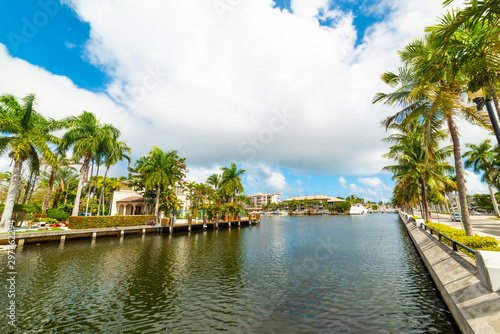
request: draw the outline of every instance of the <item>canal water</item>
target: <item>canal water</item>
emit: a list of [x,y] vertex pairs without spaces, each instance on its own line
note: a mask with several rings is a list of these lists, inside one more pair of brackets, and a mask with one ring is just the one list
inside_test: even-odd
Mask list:
[[16,256],[16,330],[7,324],[7,262],[6,253],[0,253],[1,266],[0,303],[1,314],[0,326],[2,333],[136,333],[228,332],[233,333],[455,333],[459,332],[416,252],[397,215],[379,214],[362,216],[282,217],[263,218],[260,226],[226,229],[188,234],[135,236],[100,238],[96,240],[67,241],[63,248],[56,243],[25,246]]

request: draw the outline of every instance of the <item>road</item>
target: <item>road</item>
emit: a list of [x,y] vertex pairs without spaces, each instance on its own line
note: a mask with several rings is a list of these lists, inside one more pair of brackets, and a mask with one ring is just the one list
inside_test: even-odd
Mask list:
[[[478,216],[470,216],[474,232],[481,236],[492,236],[500,241],[500,219],[492,219],[496,216],[490,215],[482,215]],[[444,214],[440,214],[432,213],[431,218],[434,223],[440,223],[448,225],[455,228],[462,229],[461,222],[451,221],[451,215]]]

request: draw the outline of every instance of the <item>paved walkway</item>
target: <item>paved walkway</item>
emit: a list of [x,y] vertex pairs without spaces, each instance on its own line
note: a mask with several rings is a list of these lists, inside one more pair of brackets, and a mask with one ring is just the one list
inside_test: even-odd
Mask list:
[[[470,216],[474,232],[481,236],[492,236],[500,241],[500,219],[492,219],[496,216],[490,215],[482,215],[478,216]],[[462,229],[461,222],[451,221],[451,215],[444,214],[440,214],[432,213],[431,217],[434,223],[442,223],[450,226],[455,228]],[[419,212],[416,213],[419,214]]]

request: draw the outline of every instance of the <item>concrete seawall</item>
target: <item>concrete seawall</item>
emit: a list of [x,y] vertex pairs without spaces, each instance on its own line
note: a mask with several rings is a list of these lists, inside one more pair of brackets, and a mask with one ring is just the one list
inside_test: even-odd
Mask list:
[[464,333],[476,333],[481,334],[500,333],[500,293],[490,293],[480,282],[475,262],[461,252],[455,252],[449,247],[439,241],[434,237],[418,228],[405,217],[400,214],[400,217],[408,232],[416,248],[427,268],[434,282],[460,329]]

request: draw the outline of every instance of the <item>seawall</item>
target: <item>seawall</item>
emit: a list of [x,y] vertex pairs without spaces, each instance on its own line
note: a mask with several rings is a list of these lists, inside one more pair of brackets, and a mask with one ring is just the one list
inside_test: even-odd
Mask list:
[[460,329],[464,333],[476,333],[481,334],[500,333],[500,293],[490,293],[480,282],[477,269],[473,260],[460,252],[455,252],[448,246],[442,243],[436,238],[416,227],[414,223],[400,213],[400,217],[431,276],[442,297]]

